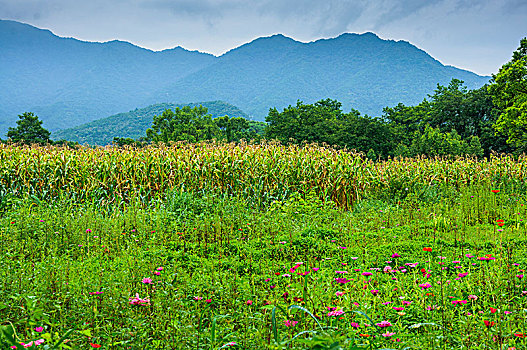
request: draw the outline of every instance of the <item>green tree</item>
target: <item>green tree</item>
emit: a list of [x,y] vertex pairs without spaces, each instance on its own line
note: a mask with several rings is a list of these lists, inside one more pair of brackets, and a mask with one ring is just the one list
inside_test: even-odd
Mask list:
[[522,151],[527,150],[527,38],[523,38],[520,42],[520,47],[513,54],[511,61],[503,65],[500,69],[497,74],[492,76],[492,81],[488,88],[495,104],[500,110],[500,114],[494,126],[497,131],[507,136],[507,142],[517,147]]
[[251,130],[250,124],[248,120],[242,117],[238,117],[230,118],[226,115],[227,116],[218,117],[213,120],[222,132],[227,142],[241,141],[239,140],[243,139],[248,140],[255,139],[256,133]]
[[38,144],[42,145],[51,143],[49,131],[42,127],[42,121],[35,115],[31,112],[26,112],[18,116],[17,127],[8,129],[7,136],[12,142],[26,144]]
[[147,131],[147,138],[154,142],[184,141],[195,142],[217,138],[221,138],[221,132],[218,126],[212,119],[211,115],[207,114],[207,108],[201,106],[192,108],[188,106],[181,108],[177,107],[174,112],[170,109],[165,110],[162,115],[154,116],[153,125]]

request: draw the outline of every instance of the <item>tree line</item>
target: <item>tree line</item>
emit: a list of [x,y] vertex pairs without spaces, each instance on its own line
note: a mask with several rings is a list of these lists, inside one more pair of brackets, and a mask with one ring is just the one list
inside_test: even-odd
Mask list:
[[[140,146],[149,143],[179,141],[196,142],[213,139],[234,142],[245,140],[275,139],[285,143],[323,143],[364,152],[370,158],[427,156],[462,155],[487,156],[492,152],[505,153],[521,153],[527,150],[527,38],[523,38],[509,63],[504,64],[487,85],[475,90],[468,90],[461,80],[453,79],[448,86],[439,86],[420,103],[414,106],[407,106],[401,103],[393,107],[386,107],[380,117],[371,117],[353,109],[346,114],[342,109],[342,105],[338,100],[326,99],[308,105],[301,101],[280,111],[271,107],[266,118],[266,123],[251,121],[241,117],[232,118],[228,116],[213,118],[203,106],[168,109],[154,118],[152,127],[146,131],[146,137],[139,140],[115,137],[114,144],[119,146],[128,145]],[[17,128],[10,128],[7,135],[12,142],[25,143],[50,143],[50,134],[41,126],[42,122],[31,113],[24,113],[17,122]]]

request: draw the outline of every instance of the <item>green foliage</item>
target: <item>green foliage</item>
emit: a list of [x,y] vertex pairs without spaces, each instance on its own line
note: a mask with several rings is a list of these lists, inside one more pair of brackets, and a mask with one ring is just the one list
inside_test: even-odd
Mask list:
[[342,104],[335,100],[327,99],[319,101],[314,104],[305,104],[298,100],[296,107],[290,106],[280,112],[275,108],[270,110],[266,120],[268,124],[265,134],[267,138],[277,139],[285,143],[293,142],[324,143],[366,152],[370,149],[377,155],[387,155],[390,149],[391,136],[388,126],[378,119],[360,115],[358,111],[354,110],[344,114],[341,108]]
[[[53,133],[53,138],[60,138],[75,141],[82,144],[97,145],[107,145],[112,143],[115,137],[125,139],[129,138],[139,140],[146,137],[146,130],[152,126],[154,116],[161,114],[168,109],[182,108],[188,106],[192,108],[200,106],[206,107],[213,118],[227,115],[231,117],[239,117],[248,118],[247,114],[236,107],[227,103],[220,101],[210,101],[208,102],[203,102],[184,104],[178,104],[168,103],[156,104],[140,109],[136,109],[126,113],[121,113],[80,125],[70,129],[60,130]],[[249,121],[250,125],[257,124],[263,124],[260,122]],[[261,131],[255,130],[259,135],[264,133]],[[260,130],[262,125],[257,125]]]
[[9,128],[7,135],[8,138],[11,142],[29,145],[34,144],[38,144],[42,145],[51,143],[50,136],[50,132],[42,127],[42,122],[37,116],[30,112],[26,112],[19,116],[16,128]]
[[221,137],[221,131],[217,124],[212,120],[212,116],[207,113],[207,108],[202,106],[192,108],[186,106],[182,108],[177,107],[173,113],[170,109],[164,111],[163,114],[154,117],[152,128],[146,130],[148,140],[155,142],[184,141],[193,142],[197,142],[205,140],[210,140]]
[[501,112],[495,125],[495,129],[502,134],[506,135],[508,143],[517,147],[523,151],[527,150],[527,38],[523,38],[520,42],[520,47],[513,54],[511,61],[503,65],[497,74],[493,76],[492,81],[488,88],[495,104],[500,108]]

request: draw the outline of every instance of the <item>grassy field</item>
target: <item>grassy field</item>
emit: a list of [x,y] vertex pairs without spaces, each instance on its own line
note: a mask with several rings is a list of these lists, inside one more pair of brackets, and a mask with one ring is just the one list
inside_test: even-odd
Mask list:
[[0,147],[0,344],[2,348],[79,349],[454,349],[527,349],[527,287],[523,277],[527,262],[525,158],[497,157],[482,161],[471,159],[413,159],[370,162],[356,154],[317,146],[287,147],[274,144],[242,145],[202,144],[140,149],[80,149]]

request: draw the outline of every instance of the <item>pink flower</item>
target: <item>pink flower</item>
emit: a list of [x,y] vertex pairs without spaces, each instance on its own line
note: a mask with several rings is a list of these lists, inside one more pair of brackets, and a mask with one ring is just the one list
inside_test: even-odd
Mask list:
[[397,258],[401,256],[397,253],[394,253],[390,256],[393,258]]
[[33,342],[37,345],[39,345],[45,342],[45,340],[43,339],[38,339],[40,340],[36,340]]
[[86,228],[86,233],[89,233],[87,234],[92,233],[92,230],[88,228],[87,230]]
[[377,290],[372,290],[370,291],[374,296],[378,294],[380,292]]
[[320,269],[317,267],[316,267],[312,269],[315,273],[316,272]]
[[384,270],[383,268],[384,273],[388,273],[392,272],[392,270],[391,266],[385,266]]
[[388,321],[383,321],[379,323],[376,323],[377,326],[381,328],[383,328],[388,327],[393,325]]
[[430,288],[431,288],[431,284],[429,283],[425,283],[427,284],[419,284],[420,287],[424,290]]
[[380,334],[384,337],[390,337],[396,334],[397,333],[387,332],[382,334]]
[[140,298],[138,293],[136,293],[136,296],[132,298],[129,298],[129,304],[132,305],[150,305],[150,301],[151,300],[147,299]]
[[332,316],[339,316],[345,313],[344,312],[341,308],[340,310],[335,310],[328,312],[327,316],[331,317]]
[[200,296],[196,296],[195,295],[194,300],[198,301],[204,299]]
[[402,301],[403,305],[409,305],[413,302],[410,301]]
[[469,295],[468,298],[470,300],[476,300],[479,298],[475,295]]
[[402,307],[392,307],[394,310],[398,311],[402,311],[406,308]]
[[346,274],[349,272],[345,271],[335,271],[336,274]]
[[351,281],[352,280],[348,280],[345,278],[336,278],[334,279],[336,283],[343,284],[345,284]]
[[159,271],[154,271],[153,273],[158,276],[161,274]]
[[164,268],[163,267],[159,267],[155,270],[159,271],[163,271]]
[[246,303],[248,305],[252,305],[253,303],[253,301],[251,300],[247,300]]
[[40,332],[39,333],[43,331],[43,327],[37,327],[34,329],[36,332]]
[[294,327],[298,322],[299,321],[284,320],[284,323],[286,327]]
[[335,294],[336,296],[340,296],[339,297],[344,295],[346,293],[339,291],[338,290]]
[[374,275],[370,272],[363,272],[362,275],[365,276],[369,276]]
[[351,324],[350,322],[350,326],[353,328],[358,328],[361,326],[357,323],[355,322],[352,322]]
[[154,281],[150,278],[144,278],[143,280],[142,278],[142,283],[145,284],[152,284],[153,282]]
[[206,299],[206,301],[205,299],[206,303],[211,303],[212,301],[212,299]]

